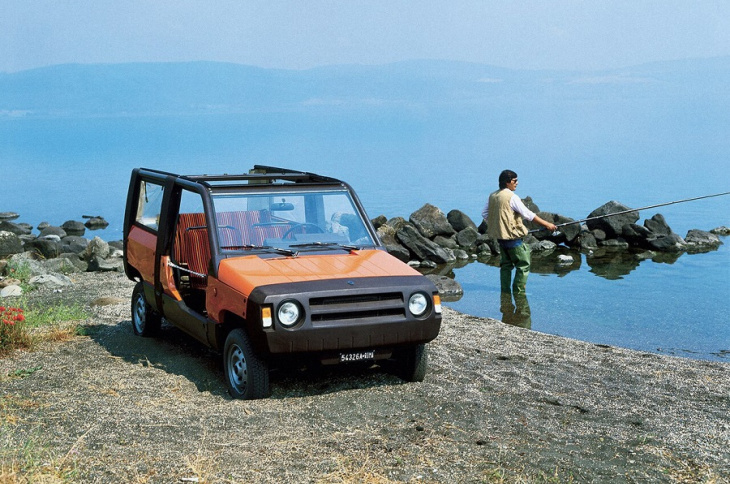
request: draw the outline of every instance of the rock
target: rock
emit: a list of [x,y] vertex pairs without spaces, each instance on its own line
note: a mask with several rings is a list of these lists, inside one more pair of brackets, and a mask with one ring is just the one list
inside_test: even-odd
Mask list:
[[574,242],[576,242],[579,247],[584,250],[589,250],[594,249],[598,247],[598,242],[595,237],[593,233],[589,231],[583,231],[577,238]]
[[48,226],[40,231],[39,237],[45,237],[51,235],[59,236],[59,240],[67,236],[68,235],[65,230],[60,227]]
[[454,249],[454,256],[455,256],[457,260],[468,260],[470,257],[469,253],[468,253],[464,250],[460,249],[456,249],[455,251]]
[[555,250],[557,246],[557,244],[551,241],[547,240],[541,240],[533,250],[540,252],[546,252]]
[[470,226],[463,229],[456,234],[456,241],[460,247],[467,249],[473,249],[476,245],[476,243],[479,237],[479,234],[476,228]]
[[539,213],[541,211],[530,196],[526,196],[525,198],[521,198],[525,206],[531,211],[535,213]]
[[666,222],[663,215],[659,214],[655,214],[652,218],[644,220],[644,225],[652,234],[657,235],[669,235],[673,233],[672,230]]
[[644,226],[642,226],[632,223],[632,224],[623,225],[621,235],[626,241],[635,246],[646,247],[648,243],[648,239],[655,237],[651,230]]
[[441,235],[437,235],[439,236],[434,237],[433,241],[440,246],[454,250],[458,248],[459,246],[454,236],[450,237],[445,237]]
[[574,258],[573,257],[569,255],[561,254],[562,255],[558,255],[558,259],[557,261],[558,265],[570,265],[574,262]]
[[89,243],[82,255],[84,259],[90,262],[93,258],[106,259],[109,255],[109,251],[110,251],[108,243],[104,241],[98,237],[94,237]]
[[31,250],[36,252],[46,259],[51,259],[57,257],[60,253],[60,242],[45,238],[38,238],[25,243],[25,250]]
[[588,218],[597,217],[602,217],[597,219],[585,222],[590,230],[597,229],[603,230],[608,238],[614,238],[622,234],[622,226],[636,222],[640,219],[638,212],[634,211],[611,216],[603,217],[602,216],[625,211],[630,210],[630,208],[616,201],[609,201],[589,214]]
[[687,245],[687,249],[693,252],[704,252],[717,249],[723,243],[716,234],[696,229],[688,231],[685,241]]
[[429,260],[439,264],[453,262],[457,259],[449,249],[442,248],[432,241],[424,237],[414,225],[408,224],[404,224],[396,233],[398,240],[418,259],[422,261]]
[[391,226],[387,224],[384,224],[379,227],[376,230],[378,237],[383,244],[387,246],[390,245],[397,245],[399,244],[396,238],[396,229]]
[[114,272],[112,271],[123,272],[123,261],[120,259],[105,259],[98,256],[93,256],[88,262],[88,266],[87,271],[90,272]]
[[653,237],[647,240],[648,249],[666,252],[672,252],[685,250],[687,243],[678,235],[673,233],[669,235],[660,235],[656,237]]
[[436,286],[443,301],[455,301],[459,299],[463,296],[463,289],[459,283],[453,279],[442,275],[429,274],[425,276],[430,279]]
[[24,249],[21,240],[17,234],[11,232],[5,231],[0,231],[0,258],[5,258],[14,254],[22,253]]
[[410,258],[410,251],[401,245],[397,244],[387,245],[386,243],[385,247],[388,253],[392,255],[398,259],[403,262],[409,262]]
[[13,212],[0,212],[0,220],[4,221],[7,220],[13,220],[18,218],[20,214]]
[[608,239],[598,242],[599,246],[604,247],[616,249],[629,249],[629,243],[623,239],[618,238],[616,239]]
[[91,230],[94,230],[106,228],[109,224],[103,217],[99,216],[83,216],[83,218],[88,218],[84,225]]
[[23,292],[22,288],[18,285],[11,285],[6,287],[5,287],[0,290],[0,297],[4,298],[7,297],[13,297],[22,296]]
[[78,236],[66,236],[61,241],[61,251],[79,254],[83,253],[89,245],[89,240],[85,238]]
[[86,271],[88,264],[84,262],[80,265],[69,257],[75,257],[76,260],[80,261],[79,256],[74,254],[60,254],[58,258],[41,261],[39,261],[48,273],[52,273],[56,272],[59,273],[82,272]]
[[20,285],[21,281],[15,278],[10,277],[6,277],[8,278],[0,279],[0,289],[12,285]]
[[42,221],[37,227],[38,230],[41,231],[50,226],[50,223],[45,221]]
[[60,226],[69,236],[83,236],[86,230],[85,225],[81,222],[70,220],[65,222]]
[[34,251],[26,251],[14,255],[10,257],[9,262],[12,267],[23,267],[28,271],[31,276],[48,273],[43,264],[38,258],[43,257]]
[[455,231],[442,211],[436,207],[430,204],[426,204],[418,210],[412,213],[409,220],[425,238],[431,239],[437,235],[443,235],[448,236],[453,235]]
[[402,217],[396,217],[389,219],[385,224],[392,228],[396,231],[400,229],[403,225],[409,223]]
[[600,242],[606,240],[607,238],[606,232],[600,229],[591,229],[590,232],[596,240],[598,242]]
[[66,276],[61,274],[52,274],[48,274],[40,275],[32,277],[28,283],[34,286],[59,287],[63,287],[73,285],[72,281]]
[[28,235],[33,231],[22,225],[7,221],[0,221],[0,231],[10,232],[17,235]]
[[447,215],[447,219],[448,221],[455,231],[459,232],[469,227],[473,228],[475,231],[479,231],[476,225],[470,218],[470,217],[463,212],[459,210],[451,210]]
[[376,230],[387,223],[387,218],[383,215],[379,215],[379,216],[371,220],[371,222]]
[[725,226],[721,226],[711,230],[710,233],[717,235],[720,235],[725,236],[730,235],[730,228],[729,228]]
[[479,244],[477,247],[476,252],[478,258],[488,258],[492,256],[493,255],[491,250],[488,244],[484,243],[483,244]]

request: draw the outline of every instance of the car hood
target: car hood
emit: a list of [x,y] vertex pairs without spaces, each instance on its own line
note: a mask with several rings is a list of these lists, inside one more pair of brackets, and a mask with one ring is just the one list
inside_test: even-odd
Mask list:
[[296,257],[268,258],[261,258],[255,255],[225,259],[220,262],[218,273],[218,280],[246,294],[250,294],[256,288],[266,285],[321,280],[366,277],[405,276],[421,275],[419,272],[382,250],[353,251],[347,254],[308,255],[300,255]]

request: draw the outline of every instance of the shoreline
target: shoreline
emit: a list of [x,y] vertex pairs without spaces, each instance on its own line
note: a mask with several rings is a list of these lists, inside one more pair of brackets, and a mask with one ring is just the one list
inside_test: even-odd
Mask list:
[[[423,482],[579,481],[726,482],[730,479],[730,364],[668,356],[588,343],[520,328],[494,320],[461,314],[446,306],[441,334],[430,345],[430,369],[423,384],[407,384],[377,369],[330,369],[272,373],[272,397],[256,401],[233,401],[227,396],[217,357],[172,327],[164,327],[162,337],[151,339],[133,336],[129,320],[129,297],[133,285],[122,273],[72,273],[73,284],[59,293],[42,288],[28,294],[30,304],[53,304],[72,300],[84,305],[92,316],[81,323],[87,334],[65,343],[51,343],[33,352],[19,352],[0,361],[0,386],[3,394],[25,405],[8,405],[6,412],[24,423],[2,427],[4,444],[17,449],[43,434],[51,462],[69,456],[81,481],[144,480],[173,483],[190,476],[209,482],[277,481],[295,479],[306,482],[328,481]],[[29,368],[41,368],[24,377],[10,375]]]

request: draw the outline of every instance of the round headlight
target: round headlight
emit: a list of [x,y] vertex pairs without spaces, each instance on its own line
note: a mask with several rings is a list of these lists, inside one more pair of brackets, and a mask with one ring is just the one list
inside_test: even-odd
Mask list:
[[412,314],[417,317],[421,316],[425,313],[428,308],[428,299],[426,295],[422,293],[414,293],[409,299],[409,309]]
[[301,313],[300,308],[298,304],[292,301],[287,301],[280,305],[277,314],[279,322],[284,326],[289,327],[295,325],[299,321]]

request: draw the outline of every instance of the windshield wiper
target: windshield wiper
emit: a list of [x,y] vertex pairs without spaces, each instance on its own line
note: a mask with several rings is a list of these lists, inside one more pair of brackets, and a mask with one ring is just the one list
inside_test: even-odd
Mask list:
[[296,256],[298,252],[289,249],[270,246],[257,245],[249,244],[245,244],[241,245],[233,245],[221,246],[221,249],[231,249],[254,250],[263,250],[272,251],[272,250],[285,255]]
[[333,247],[340,248],[352,251],[353,250],[359,250],[360,247],[332,242],[306,242],[308,243],[293,244],[289,246],[293,248],[322,247]]

